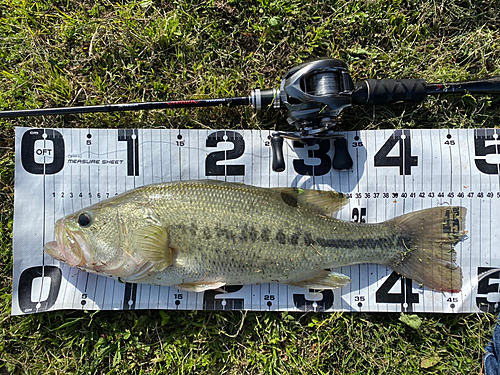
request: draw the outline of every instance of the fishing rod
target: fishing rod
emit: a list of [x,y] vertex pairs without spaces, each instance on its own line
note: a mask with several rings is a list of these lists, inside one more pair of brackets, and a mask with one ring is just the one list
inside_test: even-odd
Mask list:
[[4,118],[106,112],[149,110],[171,108],[190,108],[220,106],[232,107],[250,105],[256,110],[287,109],[287,122],[296,128],[296,131],[276,131],[272,133],[271,141],[273,161],[272,169],[278,173],[285,169],[283,150],[283,138],[294,140],[310,146],[327,139],[334,139],[335,153],[332,164],[334,170],[346,170],[352,168],[353,163],[349,154],[346,140],[336,127],[338,118],[343,111],[353,105],[382,105],[400,102],[418,103],[430,95],[436,95],[444,93],[500,94],[500,76],[480,80],[449,83],[427,83],[422,79],[368,79],[354,83],[344,62],[338,59],[324,58],[304,63],[293,68],[286,73],[279,88],[267,89],[256,89],[251,92],[250,96],[212,99],[196,99],[156,102],[148,102],[71,107],[0,111],[0,118]]

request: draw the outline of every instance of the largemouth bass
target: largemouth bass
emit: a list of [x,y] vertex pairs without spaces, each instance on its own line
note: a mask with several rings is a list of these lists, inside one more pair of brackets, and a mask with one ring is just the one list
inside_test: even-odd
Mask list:
[[425,286],[440,291],[459,292],[462,285],[462,275],[453,246],[464,237],[465,208],[444,206],[414,212],[377,224],[362,224],[343,221],[333,218],[332,214],[341,209],[348,201],[344,194],[329,191],[307,190],[295,188],[261,188],[241,184],[207,180],[155,184],[140,187],[96,204],[58,220],[55,226],[56,241],[48,242],[43,249],[51,256],[83,271],[110,276],[125,282],[173,286],[183,290],[200,292],[228,285],[239,285],[277,282],[311,289],[329,289],[346,286],[350,281],[348,277],[329,270],[337,267],[363,263],[375,263],[385,265]]

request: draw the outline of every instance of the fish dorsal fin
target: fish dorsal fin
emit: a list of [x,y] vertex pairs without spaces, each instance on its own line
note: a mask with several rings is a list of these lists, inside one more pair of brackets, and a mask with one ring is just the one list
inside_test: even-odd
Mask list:
[[173,264],[173,258],[172,249],[170,246],[170,237],[168,231],[164,227],[156,225],[148,225],[140,228],[135,231],[132,236],[132,242],[136,252],[142,256],[146,260],[156,264],[154,271],[160,271]]
[[295,207],[299,204],[303,204],[308,205],[315,209],[319,213],[325,215],[330,215],[337,212],[344,207],[348,200],[345,194],[333,191],[326,191],[309,189],[291,188],[274,188],[281,192],[281,197],[286,204]]

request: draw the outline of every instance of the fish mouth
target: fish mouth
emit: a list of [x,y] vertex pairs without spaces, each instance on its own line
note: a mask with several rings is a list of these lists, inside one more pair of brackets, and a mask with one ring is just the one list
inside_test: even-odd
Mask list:
[[87,241],[81,231],[72,231],[65,228],[63,221],[61,219],[56,222],[55,229],[55,234],[56,240],[46,243],[43,250],[52,257],[57,260],[64,262],[73,267],[82,266],[87,263],[89,255],[89,246]]

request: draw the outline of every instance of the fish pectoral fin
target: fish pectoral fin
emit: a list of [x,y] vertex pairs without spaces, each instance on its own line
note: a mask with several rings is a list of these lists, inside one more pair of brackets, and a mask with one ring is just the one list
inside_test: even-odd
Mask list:
[[214,283],[205,282],[207,283],[201,282],[193,283],[187,283],[176,285],[175,287],[182,290],[190,292],[203,292],[209,290],[216,290],[224,286],[227,283],[219,282],[212,282]]
[[344,274],[323,270],[316,275],[308,279],[292,282],[287,282],[288,285],[311,289],[333,289],[346,286],[352,281],[349,277]]
[[348,201],[348,200],[345,194],[334,191],[326,191],[309,189],[291,188],[273,188],[281,192],[281,197],[286,204],[294,207],[300,204],[308,205],[310,206],[319,213],[325,215],[330,215],[342,209]]
[[136,252],[142,256],[145,260],[156,264],[155,271],[160,271],[173,264],[173,250],[170,246],[170,237],[168,232],[165,227],[154,225],[147,225],[136,230],[132,236],[132,242]]

